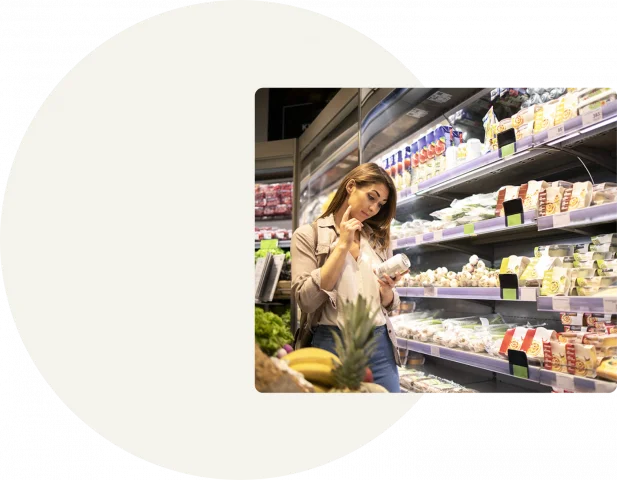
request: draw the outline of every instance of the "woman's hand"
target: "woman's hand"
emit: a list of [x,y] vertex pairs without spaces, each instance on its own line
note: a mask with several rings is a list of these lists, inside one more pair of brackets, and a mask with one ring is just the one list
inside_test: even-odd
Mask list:
[[406,272],[396,275],[394,279],[386,275],[384,278],[377,278],[380,288],[379,287],[380,292],[381,302],[382,306],[386,307],[391,304],[394,298],[394,294],[393,290],[402,277]]
[[341,222],[339,227],[340,233],[339,245],[347,250],[350,249],[354,241],[356,231],[360,231],[363,227],[363,224],[358,220],[354,218],[350,218],[351,206],[349,206],[343,215]]

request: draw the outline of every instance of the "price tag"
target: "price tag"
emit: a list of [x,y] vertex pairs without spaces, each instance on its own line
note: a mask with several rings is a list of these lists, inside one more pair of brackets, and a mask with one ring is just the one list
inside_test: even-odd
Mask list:
[[278,239],[265,239],[260,242],[260,249],[273,249],[278,247]]
[[263,236],[264,240],[267,240],[272,239],[272,232],[268,231],[266,233],[265,231]]
[[436,287],[424,287],[424,296],[427,297],[435,297],[437,294]]
[[515,153],[515,143],[511,143],[501,148],[501,157],[504,158],[511,155]]
[[582,116],[582,122],[583,126],[585,126],[593,124],[598,122],[602,120],[603,116],[602,115],[602,110],[603,109],[599,108],[596,110],[588,112]]
[[535,302],[537,299],[537,288],[524,287],[520,289],[520,297],[521,301],[530,301]]
[[604,312],[607,313],[617,313],[617,298],[604,298],[603,300],[604,308]]
[[418,191],[418,184],[415,184],[411,186],[411,192],[412,194],[416,194]]
[[553,227],[557,228],[562,227],[569,226],[571,222],[570,217],[570,213],[568,212],[562,212],[564,213],[554,214],[553,217]]
[[527,379],[529,378],[529,373],[528,368],[523,366],[517,365],[512,365],[512,372],[513,376],[520,378]]
[[548,139],[549,141],[562,136],[565,134],[565,124],[561,124],[548,130]]
[[506,222],[507,220],[507,226],[510,227],[517,226],[522,224],[522,214],[518,213],[518,214],[511,215],[507,217]]
[[555,381],[555,387],[566,390],[573,391],[575,390],[574,383],[574,377],[569,375],[561,374],[557,373]]
[[423,234],[419,234],[415,236],[415,244],[418,245],[422,244],[424,242],[424,238]]
[[516,301],[517,299],[517,290],[515,289],[507,288],[503,288],[503,299],[506,300],[511,300]]
[[570,304],[570,298],[568,297],[563,297],[555,296],[552,300],[552,304],[553,310],[561,312],[569,312],[571,311]]
[[438,242],[443,240],[443,232],[442,230],[438,230],[433,233],[433,237],[434,241]]
[[430,355],[437,357],[440,357],[440,350],[438,346],[432,345],[430,347]]
[[471,223],[469,224],[465,224],[464,227],[464,234],[467,235],[474,235],[475,233],[475,224]]

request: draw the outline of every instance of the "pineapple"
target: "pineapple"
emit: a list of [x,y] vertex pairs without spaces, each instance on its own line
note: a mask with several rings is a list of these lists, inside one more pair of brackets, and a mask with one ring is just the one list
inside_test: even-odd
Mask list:
[[387,391],[378,385],[363,383],[370,357],[376,346],[376,339],[372,336],[374,328],[374,320],[377,310],[371,313],[367,300],[360,295],[356,303],[348,302],[343,303],[343,310],[345,318],[345,323],[341,328],[341,336],[334,332],[335,349],[341,363],[333,369],[334,388],[329,391],[332,393],[339,393]]

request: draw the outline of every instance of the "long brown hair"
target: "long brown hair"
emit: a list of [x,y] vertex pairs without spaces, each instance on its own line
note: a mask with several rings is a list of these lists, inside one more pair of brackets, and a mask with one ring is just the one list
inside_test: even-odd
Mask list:
[[373,231],[375,244],[374,246],[385,250],[389,247],[390,235],[390,224],[395,215],[396,209],[397,192],[393,181],[389,174],[382,168],[373,163],[366,163],[360,165],[347,174],[340,184],[338,189],[327,209],[320,218],[323,218],[335,213],[344,205],[348,195],[347,186],[350,181],[354,180],[357,187],[363,187],[374,184],[381,184],[387,187],[389,192],[387,202],[379,211],[376,215],[362,222],[372,227]]

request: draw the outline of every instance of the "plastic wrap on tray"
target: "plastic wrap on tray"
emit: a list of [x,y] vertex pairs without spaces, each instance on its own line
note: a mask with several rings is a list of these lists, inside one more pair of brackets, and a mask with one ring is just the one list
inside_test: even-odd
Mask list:
[[426,377],[426,374],[423,372],[411,369],[399,368],[399,379],[400,385],[408,390],[412,390],[412,387],[415,382],[421,379]]
[[506,331],[511,328],[514,328],[515,324],[495,324],[486,326],[487,325],[476,326],[473,331],[467,332],[467,341],[464,347],[468,350],[478,353],[485,352],[489,353],[489,349],[493,348],[493,342],[497,343],[495,350],[496,354],[501,346],[501,342]]
[[411,391],[418,393],[471,393],[476,391],[466,388],[453,382],[432,375],[428,375],[413,382],[411,386]]

